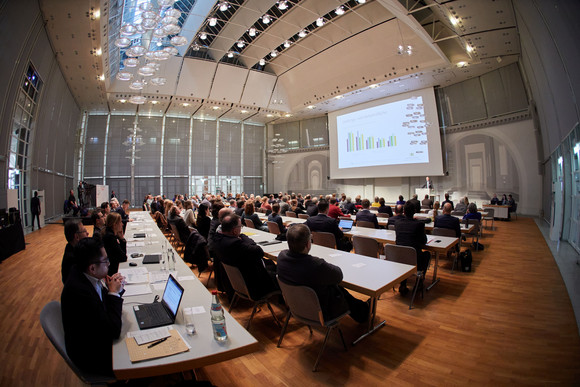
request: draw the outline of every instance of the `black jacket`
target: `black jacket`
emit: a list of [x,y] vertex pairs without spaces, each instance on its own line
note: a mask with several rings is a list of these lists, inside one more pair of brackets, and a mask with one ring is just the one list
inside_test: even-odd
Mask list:
[[461,236],[460,224],[460,220],[456,217],[449,214],[443,214],[436,217],[434,223],[434,227],[449,229],[455,230],[457,239]]
[[119,262],[127,262],[126,247],[126,239],[119,239],[114,233],[112,229],[106,228],[104,235],[102,235],[102,239],[110,264],[108,272],[110,276],[118,272]]
[[377,216],[366,209],[363,209],[356,214],[356,218],[357,222],[360,221],[366,221],[370,222],[374,224],[374,228],[377,229],[379,228],[378,223]]

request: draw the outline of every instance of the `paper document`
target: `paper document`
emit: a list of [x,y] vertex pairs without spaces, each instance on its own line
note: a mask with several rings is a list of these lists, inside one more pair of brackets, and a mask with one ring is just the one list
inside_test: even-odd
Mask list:
[[141,284],[137,285],[126,285],[124,286],[125,292],[122,297],[137,296],[135,295],[151,294],[152,292],[151,287],[147,284]]
[[169,332],[170,326],[167,326],[158,328],[136,331],[132,331],[127,333],[127,337],[134,337],[138,345],[140,345],[151,342],[171,336]]
[[141,247],[145,246],[145,243],[142,241],[138,242],[129,242],[127,243],[127,247]]
[[151,271],[153,272],[149,272],[149,282],[152,283],[161,282],[165,282],[168,280],[169,274],[171,274],[175,277],[177,277],[177,272],[175,271]]

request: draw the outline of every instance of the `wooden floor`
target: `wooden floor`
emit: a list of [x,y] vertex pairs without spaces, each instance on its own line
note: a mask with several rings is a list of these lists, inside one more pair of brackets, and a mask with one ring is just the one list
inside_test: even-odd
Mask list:
[[[307,328],[291,321],[282,348],[275,348],[280,332],[265,309],[255,317],[251,331],[262,345],[259,352],[199,370],[198,377],[219,386],[296,385],[489,385],[580,384],[580,340],[571,305],[558,269],[542,236],[533,220],[520,217],[516,222],[495,222],[495,231],[485,229],[485,251],[474,253],[474,272],[450,274],[450,263],[444,259],[440,264],[441,282],[409,311],[408,299],[389,291],[379,301],[378,316],[388,320],[385,327],[356,346],[344,351],[337,336],[332,336],[317,373],[310,371],[321,344],[322,334],[316,330],[311,337]],[[60,264],[65,244],[62,225],[49,225],[26,236],[27,249],[0,263],[0,386],[73,386],[82,385],[45,337],[39,322],[39,313],[46,302],[61,298]],[[347,318],[342,328],[348,343],[358,336],[364,328]],[[250,311],[242,302],[233,315],[245,324]],[[281,318],[282,311],[275,307]]]

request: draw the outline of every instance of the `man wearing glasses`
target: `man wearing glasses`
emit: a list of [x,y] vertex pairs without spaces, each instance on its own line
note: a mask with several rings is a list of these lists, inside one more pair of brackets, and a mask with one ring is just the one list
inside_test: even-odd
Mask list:
[[93,238],[83,238],[74,248],[76,263],[71,269],[61,295],[62,313],[66,349],[70,358],[81,370],[102,375],[113,375],[112,366],[112,342],[120,336],[122,324],[122,310],[123,300],[120,295],[123,290],[124,277],[118,273],[108,277],[109,261],[105,250],[100,240]]
[[80,240],[89,237],[88,232],[84,226],[81,221],[75,221],[69,220],[65,225],[64,229],[65,235],[67,242],[64,253],[61,267],[62,279],[63,284],[65,283],[69,273],[70,269],[75,263],[74,247],[77,245]]

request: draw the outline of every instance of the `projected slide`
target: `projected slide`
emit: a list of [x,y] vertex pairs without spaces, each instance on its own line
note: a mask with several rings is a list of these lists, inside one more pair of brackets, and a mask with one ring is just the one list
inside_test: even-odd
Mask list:
[[337,116],[338,169],[347,168],[386,165],[424,163],[429,163],[429,157],[427,135],[427,122],[425,116],[423,100],[421,96],[414,96],[410,98]]

